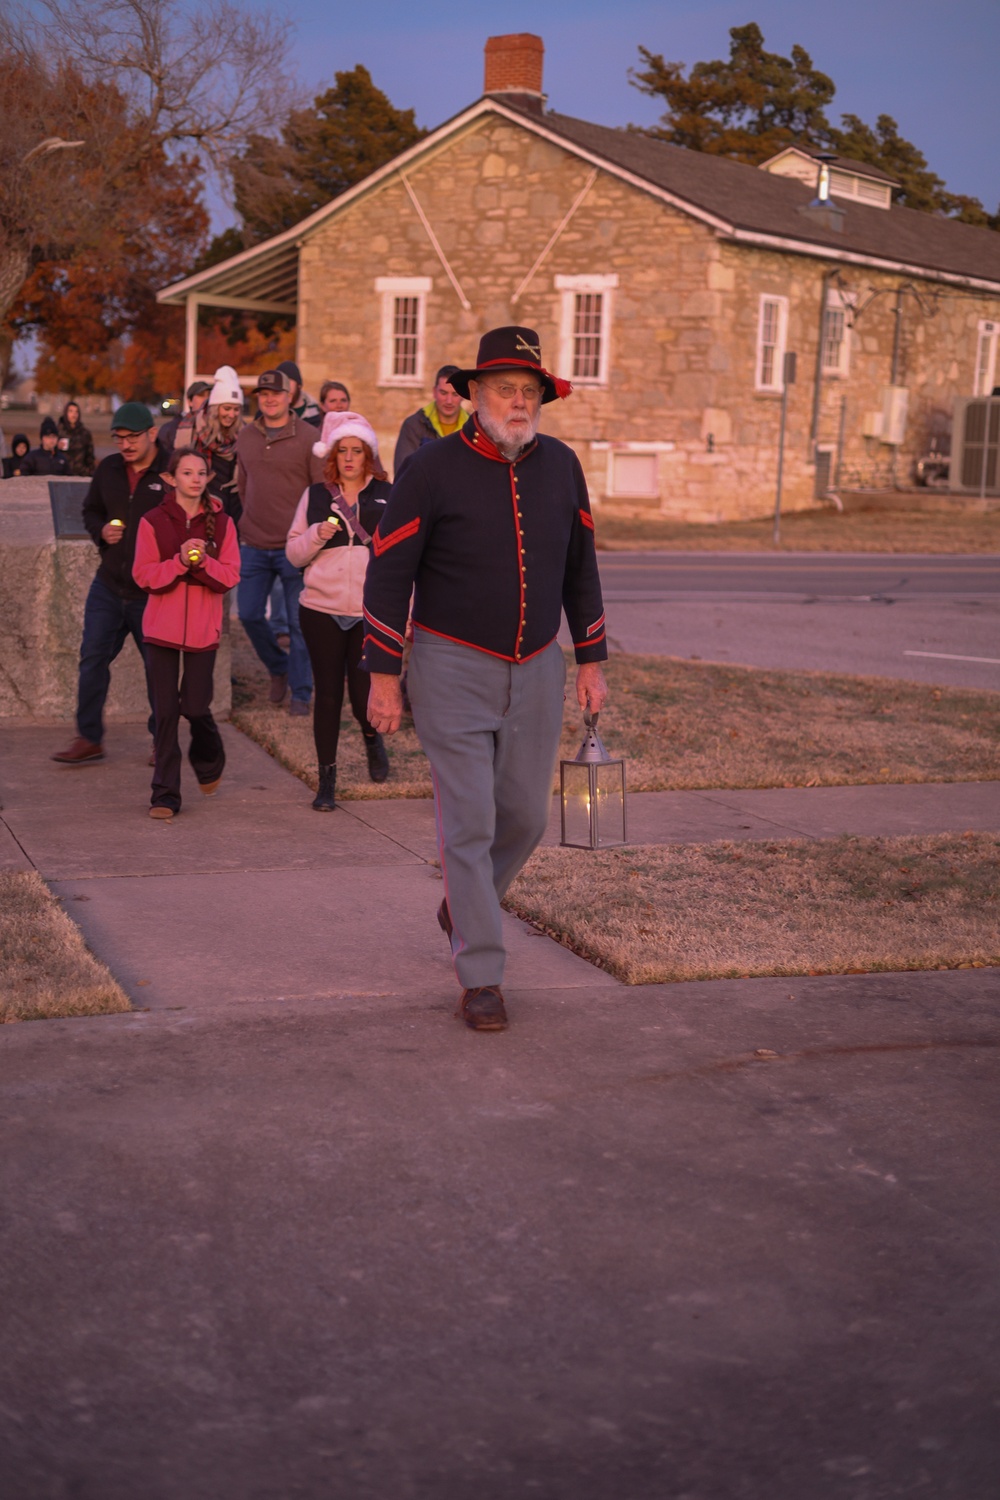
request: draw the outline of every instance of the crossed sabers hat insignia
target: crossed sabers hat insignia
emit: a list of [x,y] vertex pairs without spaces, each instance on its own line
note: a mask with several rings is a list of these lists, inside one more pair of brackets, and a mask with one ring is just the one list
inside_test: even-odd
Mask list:
[[526,342],[520,334],[518,333],[515,347],[518,352],[525,352],[531,355],[536,361],[540,363],[540,345],[536,346]]

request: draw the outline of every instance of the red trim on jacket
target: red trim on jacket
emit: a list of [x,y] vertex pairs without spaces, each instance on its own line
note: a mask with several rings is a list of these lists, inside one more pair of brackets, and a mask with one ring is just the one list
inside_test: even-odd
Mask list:
[[595,524],[592,515],[582,508],[579,511],[581,522],[593,532],[595,531]]
[[366,609],[363,609],[363,615],[373,627],[382,632],[391,639],[397,641],[401,647],[404,645],[404,636],[379,620]]
[[391,548],[417,534],[420,526],[420,520],[419,515],[383,538],[380,533],[381,522],[372,539],[372,545],[376,556],[380,556]]
[[380,650],[395,657],[402,659],[403,651],[396,651],[379,641],[372,634],[366,634],[363,639],[363,649],[370,642]]
[[507,654],[493,651],[489,649],[419,624],[415,619],[413,625],[426,633],[462,646],[468,649],[477,651],[497,659],[521,665],[548,649],[555,637],[543,646],[525,656],[517,657]]

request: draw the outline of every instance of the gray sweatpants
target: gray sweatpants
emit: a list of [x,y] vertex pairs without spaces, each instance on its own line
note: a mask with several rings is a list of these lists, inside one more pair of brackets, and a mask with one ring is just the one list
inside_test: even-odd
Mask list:
[[453,926],[452,949],[459,984],[467,988],[502,982],[505,957],[499,901],[544,834],[551,806],[552,782],[561,729],[566,671],[563,655],[557,643],[520,666],[418,630],[409,663],[408,688],[416,730],[432,767],[442,872]]

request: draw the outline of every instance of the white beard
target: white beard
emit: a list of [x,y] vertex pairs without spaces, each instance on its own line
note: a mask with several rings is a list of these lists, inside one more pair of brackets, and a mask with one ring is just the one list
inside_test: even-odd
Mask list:
[[525,421],[515,421],[510,418],[504,422],[494,420],[480,407],[476,413],[481,426],[505,457],[515,457],[520,450],[532,441],[536,434],[540,418],[540,408],[532,417],[530,412],[525,412]]

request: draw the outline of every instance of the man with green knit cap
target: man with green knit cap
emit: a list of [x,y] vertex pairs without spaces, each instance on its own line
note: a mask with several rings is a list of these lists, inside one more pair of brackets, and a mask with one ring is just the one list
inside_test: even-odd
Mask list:
[[[150,410],[139,401],[128,401],[117,409],[112,420],[112,435],[119,451],[99,463],[83,503],[83,523],[100,551],[100,561],[86,600],[80,656],[76,738],[66,749],[51,756],[55,762],[75,766],[103,759],[103,711],[110,683],[110,668],[130,634],[146,663],[141,625],[147,597],[132,577],[137,528],[143,515],[160,504],[165,494],[162,473],[168,460],[156,440],[156,432]],[[154,730],[151,710],[148,729]]]

